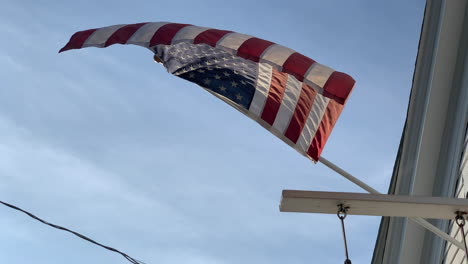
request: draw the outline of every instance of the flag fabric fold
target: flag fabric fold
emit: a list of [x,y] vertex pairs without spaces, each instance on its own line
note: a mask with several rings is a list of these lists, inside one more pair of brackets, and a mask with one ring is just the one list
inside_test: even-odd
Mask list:
[[189,81],[195,83],[251,118],[302,154],[312,160],[317,161],[334,126],[350,94],[355,82],[353,78],[344,73],[336,71],[313,60],[293,50],[269,41],[230,31],[207,28],[184,24],[160,22],[119,25],[76,32],[60,51],[90,47],[105,47],[115,44],[132,44],[142,46],[151,50],[159,58],[170,73]]

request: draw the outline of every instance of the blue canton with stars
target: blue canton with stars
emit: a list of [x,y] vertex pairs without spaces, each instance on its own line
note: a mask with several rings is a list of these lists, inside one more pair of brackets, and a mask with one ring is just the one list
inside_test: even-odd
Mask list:
[[256,63],[230,54],[227,52],[210,46],[206,44],[193,44],[181,42],[173,45],[159,45],[155,47],[155,53],[163,62],[168,71],[177,76],[199,85],[233,101],[248,110],[255,91],[256,78],[258,74],[258,67]]

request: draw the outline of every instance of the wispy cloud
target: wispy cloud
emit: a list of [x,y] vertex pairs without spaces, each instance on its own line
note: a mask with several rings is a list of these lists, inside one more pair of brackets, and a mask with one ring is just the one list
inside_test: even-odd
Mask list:
[[[87,49],[58,54],[58,50],[75,31],[118,23],[160,20],[178,21],[210,26],[221,25],[233,30],[257,34],[288,44],[324,63],[331,62],[353,71],[359,83],[325,150],[332,160],[380,190],[385,191],[404,117],[394,104],[401,104],[408,90],[401,88],[412,69],[403,67],[413,57],[402,61],[400,56],[386,59],[389,55],[416,47],[419,28],[410,9],[393,8],[394,13],[403,12],[414,20],[392,21],[392,30],[403,23],[408,34],[416,34],[413,40],[396,40],[380,20],[370,26],[366,18],[370,8],[381,8],[342,3],[347,9],[337,10],[334,5],[322,1],[302,3],[306,8],[286,13],[281,5],[257,2],[272,13],[281,9],[284,19],[243,10],[241,5],[206,4],[190,1],[182,4],[178,2],[142,2],[130,4],[126,2],[64,1],[41,2],[7,0],[0,11],[0,151],[0,198],[21,206],[51,221],[70,227],[150,263],[311,263],[336,263],[344,261],[341,254],[329,254],[330,250],[343,249],[337,216],[279,213],[278,206],[282,189],[303,189],[337,191],[362,191],[321,165],[314,165],[254,123],[194,85],[167,74],[162,66],[153,64],[150,51],[135,47],[111,47],[104,49]],[[112,256],[60,232],[52,231],[3,208],[1,212],[2,234],[16,242],[0,238],[0,245],[8,257],[0,262],[53,263],[113,262]],[[368,263],[379,221],[374,218],[349,217],[347,223],[354,262]],[[350,38],[363,27],[370,33],[376,30],[397,42],[381,43],[369,36]],[[319,23],[327,10],[345,15],[352,14],[360,19],[334,20],[325,26]],[[330,45],[348,48],[334,51],[325,40],[334,40],[339,36],[350,36]],[[383,83],[377,79],[386,73],[399,83]],[[387,57],[371,60],[380,48]],[[377,100],[381,94],[394,96],[394,100]],[[48,253],[52,249],[61,249],[53,259]],[[320,10],[310,21],[310,10]],[[396,113],[400,119],[381,118]],[[308,28],[301,29],[297,24],[307,24]],[[260,20],[263,26],[251,27]],[[287,19],[293,13],[295,19]],[[116,256],[116,261],[125,261]]]

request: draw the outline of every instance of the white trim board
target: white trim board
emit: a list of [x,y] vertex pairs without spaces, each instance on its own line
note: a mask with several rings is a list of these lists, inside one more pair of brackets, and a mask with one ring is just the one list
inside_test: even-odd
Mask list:
[[349,207],[348,212],[349,215],[361,215],[384,216],[422,218],[445,219],[454,219],[456,215],[456,211],[468,212],[468,200],[464,199],[440,197],[408,196],[377,194],[333,192],[307,191],[287,190],[283,190],[280,211],[285,212],[318,213],[333,214],[337,213],[339,204]]

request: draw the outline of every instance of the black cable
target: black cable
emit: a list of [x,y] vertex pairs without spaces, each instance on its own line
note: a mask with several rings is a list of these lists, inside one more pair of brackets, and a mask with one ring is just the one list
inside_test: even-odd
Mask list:
[[346,207],[342,204],[339,204],[338,206],[339,208],[337,214],[338,218],[340,219],[342,230],[343,239],[344,243],[345,255],[346,259],[344,263],[345,264],[352,264],[350,259],[349,258],[347,241],[346,237],[346,233],[345,229],[344,220],[345,219],[347,215],[347,211],[349,208],[350,207]]
[[465,219],[464,214],[466,214],[465,212],[457,211],[456,214],[455,221],[461,230],[462,235],[465,248],[465,254],[467,258],[468,256],[468,248],[466,239],[466,235],[464,229],[465,223]]
[[66,231],[73,234],[78,237],[108,250],[118,253],[128,260],[130,262],[133,264],[145,264],[144,262],[137,260],[122,252],[118,250],[108,246],[106,246],[91,239],[85,236],[74,231],[68,229],[64,227],[53,224],[41,219],[30,213],[16,206],[7,203],[2,201],[0,201],[0,203],[4,205],[14,209],[20,211],[34,219],[45,224],[60,230]]

